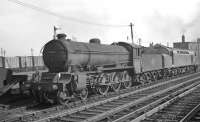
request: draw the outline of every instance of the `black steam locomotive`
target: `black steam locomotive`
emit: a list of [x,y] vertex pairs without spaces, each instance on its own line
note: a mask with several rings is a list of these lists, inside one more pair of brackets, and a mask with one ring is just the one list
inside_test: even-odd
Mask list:
[[90,93],[98,93],[104,95],[106,95],[110,89],[111,90],[116,92],[123,88],[128,88],[134,85],[139,84],[143,84],[166,77],[169,77],[180,74],[193,71],[196,69],[195,60],[195,56],[193,52],[186,50],[181,50],[169,48],[161,45],[157,45],[147,48],[142,47],[138,45],[133,45],[123,42],[114,43],[109,45],[100,44],[100,39],[91,39],[89,43],[77,42],[69,39],[65,39],[66,35],[64,34],[58,34],[56,39],[54,39],[45,44],[43,51],[43,56],[44,64],[48,67],[49,71],[41,73],[35,73],[32,84],[32,92],[36,98],[40,102],[45,102],[65,104],[74,98],[79,98],[85,100]]

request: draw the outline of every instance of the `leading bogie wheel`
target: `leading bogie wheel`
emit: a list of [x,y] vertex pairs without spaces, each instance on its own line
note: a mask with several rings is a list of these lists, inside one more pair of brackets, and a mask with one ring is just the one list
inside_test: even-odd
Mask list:
[[106,95],[108,93],[109,89],[109,85],[99,85],[101,86],[97,86],[97,90],[99,94],[104,95]]
[[69,101],[70,101],[69,97],[69,93],[67,91],[63,92],[64,91],[58,91],[57,96],[57,102],[62,105],[68,105]]

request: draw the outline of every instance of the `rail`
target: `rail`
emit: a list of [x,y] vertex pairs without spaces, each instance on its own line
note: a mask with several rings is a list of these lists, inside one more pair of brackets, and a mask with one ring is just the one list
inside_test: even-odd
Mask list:
[[187,122],[193,117],[194,117],[197,112],[200,111],[200,104],[199,104],[191,110],[184,118],[179,121],[182,122]]

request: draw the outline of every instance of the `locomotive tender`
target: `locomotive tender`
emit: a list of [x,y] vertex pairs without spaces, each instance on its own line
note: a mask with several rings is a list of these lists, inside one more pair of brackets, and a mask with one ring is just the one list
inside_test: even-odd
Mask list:
[[69,39],[65,39],[66,35],[64,34],[58,34],[56,39],[54,39],[45,44],[43,51],[43,57],[44,63],[49,70],[49,72],[37,73],[33,79],[32,88],[32,92],[36,98],[40,102],[49,102],[53,103],[57,102],[61,104],[66,104],[74,98],[79,98],[85,100],[89,94],[94,93],[98,93],[104,95],[110,90],[117,92],[122,88],[128,88],[134,85],[138,84],[142,84],[163,78],[183,73],[195,71],[195,62],[194,55],[191,51],[185,50],[177,50],[170,48],[165,47],[161,45],[155,45],[154,47],[144,48],[137,45],[133,45],[123,42],[114,43],[109,45],[100,44],[100,39],[91,39],[90,43],[76,42]]

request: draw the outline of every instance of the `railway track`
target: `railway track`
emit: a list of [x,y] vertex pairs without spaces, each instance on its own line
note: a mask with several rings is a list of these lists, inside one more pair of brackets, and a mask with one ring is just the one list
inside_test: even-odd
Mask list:
[[81,121],[85,122],[104,121],[114,121],[116,122],[127,121],[127,119],[135,117],[135,118],[146,111],[148,109],[154,108],[155,106],[172,97],[194,87],[195,86],[200,84],[199,79],[199,77],[191,80],[188,80],[184,82],[178,81],[171,82],[157,86],[153,87],[150,87],[144,90],[140,90],[136,92],[134,91],[130,93],[121,95],[117,97],[94,103],[87,106],[84,106],[80,109],[72,111],[72,110],[62,113],[37,121],[38,122],[47,121],[58,122],[56,121],[69,122],[76,122]]
[[[197,86],[187,91],[164,103],[163,103],[153,110],[148,112],[149,113],[145,113],[145,116],[143,115],[136,119],[137,120],[132,120],[132,122],[136,122],[142,120],[142,122],[149,122],[162,121],[171,122],[169,121],[178,122],[192,122],[190,116],[199,105],[200,101],[200,96],[199,98],[200,92],[200,85]],[[199,122],[199,120],[195,122]]]
[[[44,121],[85,121],[108,121],[112,120],[113,121],[118,120],[120,116],[123,117],[123,115],[127,114],[131,111],[135,111],[133,110],[138,109],[143,105],[147,105],[152,102],[160,98],[160,99],[176,91],[180,90],[182,90],[175,94],[177,94],[194,86],[198,84],[197,80],[200,79],[200,77],[197,77],[200,73],[197,73],[190,75],[163,82],[159,81],[159,83],[151,85],[147,84],[140,88],[140,87],[131,88],[131,89],[122,90],[118,93],[111,93],[107,96],[98,96],[89,98],[88,101],[79,101],[71,103],[67,106],[57,106],[41,110],[35,111],[26,111],[19,114],[16,114],[3,119],[1,120],[5,122],[8,121]],[[193,78],[193,80],[189,80],[192,79]],[[189,85],[192,84],[191,86]]]
[[199,104],[195,106],[184,118],[179,121],[181,122],[199,122],[200,120],[200,104]]
[[[182,122],[200,122],[200,102],[196,101],[199,103],[195,103],[194,102],[194,99],[200,99],[198,98],[200,97],[196,95],[198,95],[200,94],[198,93],[195,95],[197,96],[196,98],[192,99],[192,104],[194,103],[194,105],[193,106],[195,105],[195,108],[194,106],[192,110],[191,108],[191,111],[187,113],[189,114],[185,115],[186,116],[179,121]],[[191,103],[189,104],[190,106],[191,104]]]

